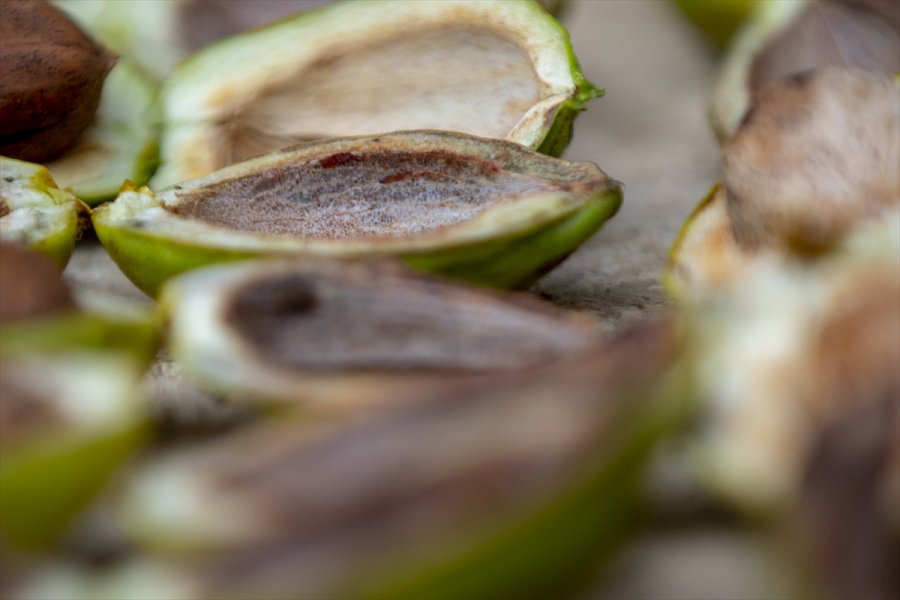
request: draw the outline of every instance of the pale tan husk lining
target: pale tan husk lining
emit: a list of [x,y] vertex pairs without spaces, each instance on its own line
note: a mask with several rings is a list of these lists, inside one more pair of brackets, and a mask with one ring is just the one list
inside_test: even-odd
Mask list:
[[218,168],[303,141],[411,129],[440,129],[503,139],[541,96],[541,83],[526,52],[492,30],[457,25],[409,31],[404,37],[375,40],[367,44],[335,45],[325,54],[247,100],[241,109],[219,123]]

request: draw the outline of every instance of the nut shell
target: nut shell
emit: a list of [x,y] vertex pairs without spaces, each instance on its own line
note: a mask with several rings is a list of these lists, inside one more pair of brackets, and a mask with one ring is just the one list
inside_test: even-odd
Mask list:
[[115,63],[115,57],[82,33],[63,13],[45,2],[4,2],[0,27],[0,61],[4,66],[0,79],[0,154],[23,160],[41,162],[54,158],[70,147],[92,120],[98,104],[105,77]]

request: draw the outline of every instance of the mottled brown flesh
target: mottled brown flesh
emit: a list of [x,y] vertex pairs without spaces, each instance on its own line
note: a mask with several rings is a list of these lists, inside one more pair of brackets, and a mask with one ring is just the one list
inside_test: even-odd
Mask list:
[[724,148],[723,175],[727,192],[728,210],[737,243],[748,249],[769,246],[782,246],[807,253],[818,253],[831,247],[855,224],[900,206],[900,143],[900,93],[893,79],[858,69],[828,67],[799,74],[769,85],[761,90],[740,126]]
[[533,177],[505,170],[488,160],[441,151],[414,153],[341,153],[297,164],[275,167],[246,178],[227,180],[179,195],[179,203],[171,209],[181,216],[237,230],[328,239],[367,238],[396,238],[424,233],[466,221],[489,206],[514,200],[524,195],[570,189],[570,184]]
[[463,372],[475,373],[518,369],[547,362],[585,346],[590,338],[590,331],[533,302],[518,306],[510,300],[438,284],[429,280],[375,271],[351,277],[311,271],[304,273],[285,273],[249,283],[234,291],[225,313],[228,324],[265,360],[281,367],[314,371]]

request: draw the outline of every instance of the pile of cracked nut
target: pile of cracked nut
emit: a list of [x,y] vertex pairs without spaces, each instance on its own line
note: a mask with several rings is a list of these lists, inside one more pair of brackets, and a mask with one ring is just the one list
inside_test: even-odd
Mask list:
[[[582,76],[566,30],[550,12],[562,3],[525,1],[311,2],[144,1],[9,0],[0,13],[0,366],[0,594],[11,599],[533,598],[575,595],[673,497],[648,492],[663,463],[673,465],[718,510],[771,533],[772,550],[791,564],[793,594],[815,598],[894,598],[898,592],[894,563],[900,543],[900,120],[900,4],[874,1],[759,2],[728,46],[712,101],[712,120],[722,142],[722,179],[687,219],[661,276],[674,301],[668,315],[608,335],[594,316],[564,310],[520,291],[552,269],[614,216],[622,201],[621,185],[593,164],[562,160],[578,112],[601,91]],[[60,275],[80,237],[97,238],[128,279],[156,300],[149,309],[103,292],[70,289]],[[216,404],[189,419],[176,419],[146,397],[146,372],[158,360],[170,361]]]

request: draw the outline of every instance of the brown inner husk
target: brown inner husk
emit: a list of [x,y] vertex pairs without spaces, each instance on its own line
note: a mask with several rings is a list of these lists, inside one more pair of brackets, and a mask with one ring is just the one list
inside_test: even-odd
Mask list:
[[419,234],[466,221],[489,206],[537,193],[572,189],[571,184],[532,177],[501,169],[494,162],[438,150],[427,152],[392,152],[338,153],[310,161],[272,167],[248,177],[227,180],[179,195],[179,203],[170,209],[182,216],[237,230],[268,234],[295,235],[327,239],[370,237],[396,238]]
[[536,305],[518,306],[512,302],[430,281],[386,276],[377,272],[365,277],[335,277],[298,273],[284,273],[242,286],[234,293],[225,312],[227,323],[267,362],[292,369],[330,371],[336,370],[439,371],[481,372],[517,368],[542,363],[587,345],[590,332]]
[[900,72],[900,32],[897,27],[874,12],[859,6],[824,1],[812,3],[802,11],[790,26],[773,39],[754,61],[750,73],[750,88],[755,95],[763,86],[799,72],[829,66],[854,67],[889,76]]

